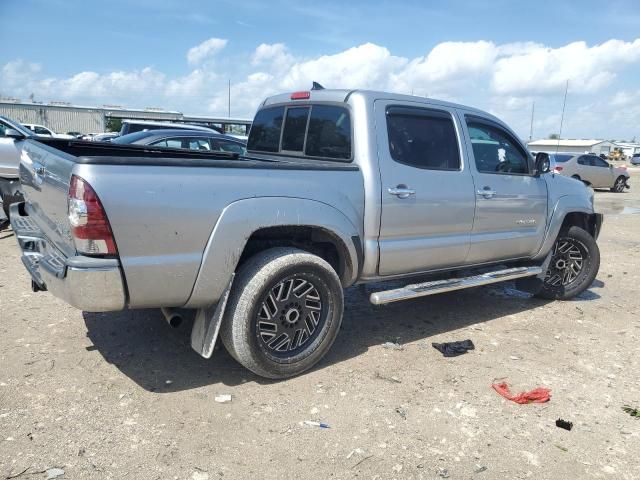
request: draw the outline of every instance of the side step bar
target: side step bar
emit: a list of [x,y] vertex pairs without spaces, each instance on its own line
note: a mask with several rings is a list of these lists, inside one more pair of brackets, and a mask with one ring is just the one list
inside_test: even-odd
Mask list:
[[375,305],[379,305],[447,292],[457,290],[485,285],[532,276],[536,276],[542,274],[542,268],[536,266],[532,267],[519,267],[500,270],[473,276],[443,280],[439,280],[409,285],[401,288],[372,293],[370,297],[370,302]]

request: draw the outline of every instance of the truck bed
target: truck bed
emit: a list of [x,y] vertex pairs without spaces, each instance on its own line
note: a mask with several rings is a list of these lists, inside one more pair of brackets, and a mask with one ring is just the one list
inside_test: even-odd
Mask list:
[[[351,224],[355,232],[362,232],[364,201],[363,179],[357,165],[337,162],[259,157],[239,157],[235,154],[218,153],[52,139],[25,141],[21,175],[25,199],[24,212],[42,233],[48,243],[65,259],[77,256],[67,216],[67,197],[71,175],[78,175],[92,186],[105,209],[118,250],[118,258],[127,292],[127,305],[132,308],[168,306],[196,306],[216,300],[214,292],[207,297],[205,285],[213,285],[216,279],[203,268],[204,253],[221,216],[239,202],[259,199],[249,216],[270,217],[266,222],[299,224],[300,215],[295,218],[275,200],[287,198],[304,199],[310,205],[335,210]],[[235,241],[233,245],[217,245],[215,250],[229,258],[241,242]],[[235,228],[240,219],[223,228]]]

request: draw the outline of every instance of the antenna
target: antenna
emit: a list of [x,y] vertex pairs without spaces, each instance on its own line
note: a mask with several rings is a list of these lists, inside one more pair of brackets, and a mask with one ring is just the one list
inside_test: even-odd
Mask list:
[[230,119],[231,115],[231,88],[230,79],[228,79],[228,116]]
[[532,141],[533,131],[534,114],[535,106],[535,102],[532,102],[531,119],[530,132],[529,139],[530,143]]
[[564,96],[563,106],[562,110],[560,126],[560,130],[558,136],[556,148],[556,154],[558,153],[559,145],[560,140],[562,135],[563,122],[566,104],[569,80],[567,78]]

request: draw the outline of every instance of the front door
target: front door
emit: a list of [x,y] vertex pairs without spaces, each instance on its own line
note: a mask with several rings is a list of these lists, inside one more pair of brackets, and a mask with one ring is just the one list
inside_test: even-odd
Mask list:
[[475,203],[473,182],[461,141],[460,126],[452,110],[438,105],[431,107],[421,103],[406,102],[402,103],[380,100],[375,102],[375,116],[382,190],[381,195],[381,219],[379,239],[379,274],[383,276],[432,270],[464,264],[469,247],[470,236],[473,225]]
[[533,256],[540,249],[546,226],[547,204],[547,186],[544,179],[533,175],[533,158],[511,132],[493,120],[471,114],[464,115],[465,133],[473,162],[473,174],[476,198],[476,212],[467,264],[478,264],[492,261],[521,258]]

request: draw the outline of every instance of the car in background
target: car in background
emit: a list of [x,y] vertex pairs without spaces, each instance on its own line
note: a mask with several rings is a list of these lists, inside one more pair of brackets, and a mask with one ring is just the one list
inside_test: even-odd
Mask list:
[[91,136],[90,140],[92,141],[101,142],[108,142],[120,136],[119,133],[115,132],[108,132],[106,133],[96,134],[92,136]]
[[170,148],[205,151],[217,151],[237,153],[243,156],[246,152],[246,142],[230,136],[216,133],[212,131],[207,132],[198,130],[182,130],[169,129],[165,130],[159,130],[143,131],[121,136],[111,141],[111,143],[118,144],[124,144],[145,145]]
[[69,131],[71,132],[67,132],[66,134],[78,139],[85,135],[84,134],[80,132],[74,131]]
[[222,132],[212,127],[212,128],[196,125],[180,123],[150,121],[142,120],[131,120],[127,119],[122,121],[122,126],[120,132],[120,136],[124,136],[134,132],[144,131],[173,129],[186,130],[196,130],[221,134]]
[[634,153],[630,160],[630,163],[633,165],[640,165],[640,153]]
[[626,188],[630,188],[628,182],[630,176],[625,166],[615,166],[611,164],[594,154],[550,153],[551,167],[553,172],[561,175],[570,177],[581,181],[593,188],[609,188],[612,192],[622,193]]
[[19,165],[23,140],[36,137],[34,133],[17,122],[6,117],[0,116],[0,231],[8,225],[9,207],[14,202],[22,201],[23,197],[20,193],[19,172]]
[[38,136],[44,137],[61,138],[67,138],[69,139],[76,138],[71,135],[67,134],[59,134],[54,132],[50,129],[42,125],[37,124],[33,124],[23,123],[22,125],[30,130]]

